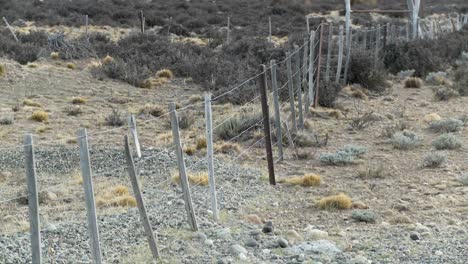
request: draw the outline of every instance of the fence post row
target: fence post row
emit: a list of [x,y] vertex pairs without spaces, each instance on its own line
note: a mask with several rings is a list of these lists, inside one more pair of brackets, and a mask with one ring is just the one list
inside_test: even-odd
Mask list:
[[138,137],[136,121],[134,115],[130,115],[128,118],[128,122],[130,130],[130,132],[132,136],[135,148],[137,155],[138,158],[141,158],[141,150],[139,141]]
[[271,78],[273,94],[274,103],[275,115],[275,121],[277,137],[278,153],[278,161],[283,161],[284,157],[283,156],[283,144],[282,139],[283,139],[281,123],[281,117],[279,99],[278,86],[277,82],[276,67],[276,62],[275,60],[271,60],[270,64],[271,68]]
[[309,65],[308,72],[309,70],[308,82],[308,89],[307,96],[308,94],[305,112],[308,113],[309,109],[311,105],[314,101],[314,87],[313,89],[314,81],[314,73],[315,53],[315,41],[316,33],[317,32],[313,31],[311,33],[309,47]]
[[41,238],[40,229],[39,206],[37,184],[35,162],[33,143],[33,139],[31,134],[26,134],[24,138],[25,167],[26,168],[28,191],[28,202],[29,216],[30,228],[31,242],[32,264],[41,264]]
[[294,98],[295,94],[294,93],[292,73],[292,67],[291,63],[292,57],[290,52],[286,52],[287,60],[287,69],[288,85],[290,100],[291,116],[293,128],[294,132],[297,132],[296,116],[295,109],[295,105]]
[[86,200],[87,213],[88,227],[90,238],[90,244],[92,257],[95,264],[99,264],[102,262],[101,258],[101,254],[97,221],[97,216],[95,204],[93,184],[92,181],[92,175],[89,152],[87,132],[85,128],[79,129],[77,134],[80,151],[80,164],[83,181],[84,188]]
[[154,234],[148,217],[144,201],[141,192],[139,184],[132,154],[131,154],[129,141],[127,134],[124,137],[124,142],[125,152],[127,164],[127,168],[135,197],[139,211],[141,220],[142,221],[147,238],[150,249],[155,260],[159,258],[159,253],[158,251]]
[[298,109],[298,121],[299,123],[298,128],[301,130],[304,122],[303,117],[302,92],[301,83],[302,85],[301,76],[301,72],[300,49],[298,49],[295,54],[295,81],[294,83],[296,87],[295,90],[297,91]]
[[369,29],[367,26],[365,29],[364,27],[363,36],[363,49],[366,50],[367,48],[367,40],[368,36],[367,35]]
[[316,82],[316,86],[314,98],[314,107],[317,107],[318,105],[318,101],[320,84],[320,80],[322,61],[322,55],[323,41],[323,37],[324,25],[323,20],[320,26],[319,48],[318,57],[317,73]]
[[339,38],[338,49],[338,60],[337,67],[336,78],[335,82],[338,83],[340,82],[342,68],[343,56],[343,26],[340,26],[339,29]]
[[204,97],[205,105],[206,132],[207,157],[208,167],[209,183],[211,202],[211,208],[213,212],[213,218],[217,223],[219,220],[219,214],[217,204],[217,200],[215,184],[214,166],[213,159],[213,139],[212,118],[211,95],[206,93]]
[[258,78],[259,87],[261,94],[261,101],[263,117],[264,136],[265,138],[266,152],[268,165],[269,177],[269,183],[272,185],[276,185],[275,175],[274,168],[274,164],[272,152],[271,136],[270,123],[269,110],[267,94],[267,73],[265,65],[261,65],[261,69],[262,74],[260,74]]
[[328,44],[327,55],[327,59],[325,77],[325,83],[328,84],[330,80],[330,76],[331,58],[333,46],[333,27],[330,23],[329,25]]
[[184,203],[188,218],[189,225],[193,231],[198,231],[198,227],[193,207],[190,189],[188,179],[186,172],[186,168],[183,155],[183,151],[181,146],[180,137],[178,118],[175,103],[169,103],[169,110],[171,114],[171,122],[173,137],[178,164],[180,180],[183,193]]

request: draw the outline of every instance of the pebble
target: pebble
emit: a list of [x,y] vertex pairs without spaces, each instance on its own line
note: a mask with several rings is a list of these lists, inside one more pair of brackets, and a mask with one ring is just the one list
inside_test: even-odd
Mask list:
[[214,245],[214,244],[213,240],[209,239],[206,239],[204,242],[204,244],[210,247]]
[[303,240],[303,239],[299,234],[297,231],[293,230],[289,230],[287,233],[287,239],[291,244],[292,242],[292,244]]
[[443,254],[443,252],[438,250],[433,253],[438,256],[442,256]]
[[245,241],[244,245],[245,243],[245,246],[250,247],[257,247],[258,243],[255,239],[251,238],[249,238]]
[[288,247],[289,244],[287,240],[283,238],[278,238],[277,242],[278,244],[281,248],[285,248]]
[[416,232],[412,232],[411,234],[410,232],[410,238],[413,240],[420,240],[420,235],[417,233]]
[[258,215],[254,214],[250,214],[252,215],[247,215],[246,218],[247,221],[254,224],[260,225],[262,224],[262,220],[261,219]]
[[193,237],[194,239],[204,242],[207,238],[207,237],[203,232],[199,231],[195,233],[194,232]]
[[242,253],[243,255],[247,254],[247,250],[245,248],[238,244],[235,244],[231,246],[230,251],[232,255],[237,256]]
[[268,221],[262,229],[262,232],[265,233],[269,233],[273,232],[273,226],[271,221]]
[[308,230],[307,233],[308,238],[310,238],[312,240],[316,240],[327,239],[328,237],[328,232],[317,229],[311,229],[313,230]]

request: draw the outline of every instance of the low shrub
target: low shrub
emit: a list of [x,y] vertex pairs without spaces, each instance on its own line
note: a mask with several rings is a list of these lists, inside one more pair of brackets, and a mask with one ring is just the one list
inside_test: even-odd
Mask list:
[[431,72],[427,75],[425,79],[428,84],[435,85],[446,85],[447,83],[448,74],[445,72],[440,71],[438,72]]
[[125,123],[125,121],[123,117],[121,112],[115,109],[112,109],[112,113],[105,117],[105,121],[106,125],[117,127],[123,126]]
[[225,142],[219,145],[215,145],[214,151],[217,153],[230,154],[236,154],[240,153],[241,149],[239,145],[240,144],[235,143]]
[[461,148],[462,144],[462,142],[459,138],[452,134],[448,133],[441,135],[432,142],[432,145],[438,150],[451,150]]
[[71,104],[79,105],[86,104],[87,100],[85,98],[81,97],[74,97],[71,102],[73,103]]
[[434,132],[441,133],[439,132],[446,133],[455,132],[461,129],[464,125],[463,121],[453,118],[448,118],[450,119],[445,119],[437,121],[431,122],[428,128]]
[[459,93],[450,87],[442,86],[437,88],[434,91],[434,96],[435,100],[440,101],[447,101],[451,99],[451,98],[458,97],[459,95]]
[[38,107],[42,107],[42,105],[40,103],[32,101],[31,99],[27,99],[23,100],[23,105],[25,106]]
[[371,91],[379,92],[383,92],[386,88],[387,84],[386,83],[387,73],[381,61],[379,60],[377,65],[374,65],[374,55],[370,51],[366,51],[359,49],[357,49],[352,51],[349,68],[349,82],[359,84],[363,87]]
[[158,71],[157,70],[156,75],[159,79],[160,78],[172,79],[174,76],[173,72],[171,70],[167,69],[163,69]]
[[[246,113],[236,116],[232,117],[228,120],[215,129],[215,134],[220,138],[224,140],[230,140],[244,132],[240,138],[239,136],[239,140],[246,139],[250,138],[253,132],[254,131],[262,127],[261,121],[263,120],[262,114],[258,112],[254,112],[252,113]],[[250,131],[244,131],[248,129]]]
[[365,147],[354,145],[348,145],[343,148],[333,153],[322,153],[319,157],[319,161],[327,165],[333,165],[340,166],[352,164],[356,164],[357,158],[361,158],[367,151]]
[[394,148],[402,150],[407,150],[415,148],[421,145],[422,141],[422,139],[416,134],[412,132],[406,131],[402,131],[404,132],[399,132],[395,133],[390,141]]
[[44,122],[48,121],[49,117],[48,113],[44,111],[36,111],[31,115],[31,119],[38,122]]
[[207,140],[204,136],[203,138],[198,138],[196,141],[196,149],[199,150],[206,149],[207,147]]
[[468,96],[468,62],[467,65],[458,66],[455,70],[454,73],[454,89],[462,96]]
[[193,112],[187,111],[179,114],[178,117],[179,128],[182,129],[187,129],[191,127],[194,124],[195,120]]
[[417,77],[410,77],[405,80],[404,85],[405,88],[422,88],[423,84],[423,80]]
[[318,206],[321,209],[341,209],[339,210],[350,209],[352,206],[352,200],[346,195],[342,193],[339,194],[326,197],[323,198],[319,201]]
[[440,167],[447,159],[446,155],[441,153],[432,153],[425,155],[423,159],[423,166],[429,168],[433,168]]
[[10,125],[14,123],[14,121],[13,117],[9,116],[4,117],[0,118],[0,125]]
[[70,62],[66,64],[66,67],[69,69],[73,70],[77,68],[76,64]]
[[50,57],[52,60],[58,60],[60,58],[60,54],[57,52],[51,52]]
[[331,81],[328,84],[324,82],[321,82],[320,84],[318,100],[320,106],[327,107],[334,107],[336,99],[337,99],[339,94],[342,89],[342,85]]
[[74,106],[68,107],[65,109],[65,113],[69,116],[77,116],[83,113],[83,112],[80,106],[76,105]]
[[351,218],[359,222],[374,223],[375,223],[377,219],[377,215],[374,213],[370,211],[362,210],[356,210],[352,212]]
[[161,107],[157,105],[145,104],[139,111],[139,113],[143,115],[150,115],[154,117],[159,117],[165,114],[165,110]]
[[307,174],[307,175],[282,179],[277,182],[282,183],[284,183],[294,185],[298,185],[306,187],[312,186],[316,186],[320,185],[321,181],[321,179],[320,175],[312,174]]

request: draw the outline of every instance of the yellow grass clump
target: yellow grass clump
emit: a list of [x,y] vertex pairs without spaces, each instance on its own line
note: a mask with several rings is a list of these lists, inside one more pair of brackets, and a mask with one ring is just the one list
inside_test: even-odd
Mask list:
[[298,185],[306,187],[315,186],[316,186],[320,185],[321,181],[321,177],[320,175],[312,174],[307,174],[307,175],[295,177],[287,178],[281,180],[278,182],[294,185]]
[[141,84],[141,88],[151,89],[154,88],[159,87],[169,82],[169,79],[165,78],[151,78],[144,80]]
[[346,195],[342,193],[339,193],[341,194],[329,196],[321,199],[318,204],[319,208],[322,209],[342,209],[340,210],[346,209],[350,209],[352,206],[352,200]]
[[198,138],[196,142],[196,149],[199,150],[206,149],[207,145],[207,141],[206,138]]
[[23,101],[23,105],[27,106],[36,107],[41,107],[43,106],[39,103],[35,102],[30,99],[26,99]]
[[425,115],[422,120],[424,121],[423,122],[428,124],[432,122],[442,120],[441,116],[436,113],[432,113]]
[[417,77],[410,77],[405,80],[404,87],[407,88],[421,88],[423,85],[423,80]]
[[127,187],[122,185],[119,185],[115,187],[114,186],[113,191],[114,193],[119,196],[128,195],[129,193],[129,192]]
[[54,60],[58,60],[60,58],[60,54],[57,52],[53,52],[50,54],[50,58]]
[[160,78],[172,79],[174,76],[172,71],[168,69],[163,69],[158,71],[157,70],[156,75],[159,79]]
[[38,122],[44,122],[48,121],[49,117],[47,112],[43,111],[36,111],[31,115],[31,119]]
[[73,70],[77,68],[76,64],[72,63],[67,63],[66,66],[67,68]]
[[114,62],[114,58],[108,55],[105,57],[104,57],[102,62],[104,63],[102,64],[109,64],[113,62]]
[[29,68],[37,68],[38,66],[38,64],[34,63],[28,63],[27,66]]
[[0,64],[0,77],[4,76],[6,73],[6,67],[2,64]]
[[111,206],[116,207],[136,207],[137,203],[136,199],[130,195],[127,187],[122,185],[118,185],[105,192],[101,195],[97,195],[96,199],[96,203],[97,207]]
[[189,97],[189,103],[193,104],[198,102],[202,101],[203,98],[201,96],[197,95],[193,95]]
[[228,154],[235,154],[240,152],[240,147],[239,145],[235,143],[231,143],[227,142],[220,145],[215,145],[215,152],[219,153]]
[[187,155],[192,156],[196,153],[196,148],[194,147],[186,147],[185,146],[184,151]]
[[84,104],[88,101],[85,98],[81,97],[76,97],[72,98],[72,104],[79,105]]
[[[188,179],[190,183],[196,185],[207,186],[209,182],[207,173],[198,173],[196,174],[190,174],[188,175]],[[180,184],[180,182],[181,180],[179,175],[177,174],[172,178],[174,182]]]

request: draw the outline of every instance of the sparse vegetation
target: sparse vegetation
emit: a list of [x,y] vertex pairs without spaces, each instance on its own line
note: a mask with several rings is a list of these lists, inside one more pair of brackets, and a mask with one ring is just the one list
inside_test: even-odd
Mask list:
[[38,122],[45,122],[49,120],[49,116],[47,112],[43,111],[36,111],[31,115],[31,119]]
[[[240,116],[235,116],[229,119],[217,128],[215,130],[215,134],[220,138],[224,140],[229,140],[237,136],[245,130],[250,128],[253,132],[257,128],[261,128],[261,122],[262,118],[261,113],[256,112],[252,114],[244,114]],[[244,133],[244,137],[239,139],[241,140],[249,136],[249,133]]]
[[79,105],[86,104],[87,100],[85,98],[81,97],[74,97],[71,102],[73,103],[71,104]]
[[6,73],[6,67],[2,64],[0,64],[0,77],[3,77]]
[[384,66],[380,60],[379,60],[377,65],[375,65],[373,53],[369,51],[356,48],[352,50],[350,63],[349,82],[359,84],[363,87],[371,91],[378,92],[382,92],[386,89],[387,85],[386,83],[387,73]]
[[279,183],[284,183],[292,185],[298,185],[306,187],[315,186],[316,186],[320,185],[321,181],[321,176],[316,174],[307,174],[303,176],[291,177],[278,180]]
[[199,150],[206,149],[207,147],[207,141],[205,137],[201,138],[198,138],[196,141],[196,149]]
[[60,58],[60,54],[57,52],[51,52],[50,57],[52,60],[58,60]]
[[325,107],[334,107],[336,99],[337,99],[339,94],[342,89],[342,85],[332,81],[327,84],[324,82],[320,83],[320,87],[319,89],[320,93],[319,100],[319,105]]
[[114,207],[136,207],[137,203],[135,198],[129,194],[128,188],[125,186],[119,185],[104,191],[103,193],[96,196],[96,205],[98,208],[111,206]]
[[162,116],[165,112],[163,108],[157,105],[145,104],[139,111],[139,113],[143,115],[150,115],[154,117],[158,117]]
[[69,69],[73,70],[77,68],[76,64],[70,62],[66,64],[66,67]]
[[432,144],[437,150],[451,150],[460,148],[462,146],[462,142],[459,138],[452,134],[448,133],[447,133],[440,136],[433,141]]
[[407,150],[415,148],[421,145],[422,141],[421,137],[416,134],[412,132],[406,131],[402,131],[404,132],[399,132],[395,133],[390,141],[394,148],[402,150]]
[[426,77],[426,82],[432,85],[445,85],[448,83],[447,76],[448,78],[448,74],[445,72],[440,71],[438,72],[430,72]]
[[405,88],[422,88],[423,84],[423,80],[417,77],[410,77],[405,80],[404,85]]
[[167,69],[163,69],[158,71],[157,70],[156,75],[159,79],[160,78],[172,79],[174,76],[173,72],[171,70]]
[[192,156],[195,155],[195,154],[197,150],[195,147],[188,146],[184,148],[184,153],[188,155],[188,156]]
[[1,117],[0,120],[0,125],[12,125],[14,122],[14,120],[12,116],[4,116],[6,117]]
[[65,113],[69,116],[77,116],[83,113],[83,112],[80,106],[78,105],[74,105],[76,106],[71,106],[66,108],[65,111]]
[[355,145],[348,145],[341,149],[340,149],[334,153],[322,153],[319,157],[320,162],[329,165],[336,165],[340,166],[352,164],[356,163],[358,158],[360,158],[367,152],[366,148],[361,146]]
[[437,153],[430,153],[424,156],[423,161],[423,166],[429,168],[435,168],[439,167],[444,163],[446,162],[447,158],[445,154],[435,152]]
[[386,174],[385,170],[382,164],[372,166],[372,165],[367,166],[364,170],[359,171],[358,176],[363,179],[374,179],[383,178],[387,175]]
[[235,154],[240,153],[240,148],[239,144],[235,143],[225,142],[224,143],[215,145],[214,151],[217,153],[230,154]]
[[32,101],[31,99],[26,99],[23,101],[23,105],[25,106],[36,107],[42,107],[42,105],[40,103]]
[[451,88],[450,87],[442,86],[440,87],[436,87],[438,88],[434,89],[434,96],[437,101],[447,101],[451,99],[451,98],[458,97],[459,95],[459,93]]
[[319,209],[341,209],[339,210],[350,209],[352,206],[352,200],[348,196],[343,193],[339,193],[341,194],[329,196],[321,199],[318,204]]
[[374,223],[376,222],[377,216],[376,214],[370,211],[364,210],[356,210],[352,212],[351,218],[359,222]]
[[[207,173],[198,173],[194,174],[188,174],[188,178],[189,182],[195,185],[206,186],[207,186],[209,182],[208,175]],[[180,184],[180,175],[176,174],[172,179],[174,183]]]
[[445,119],[437,121],[431,122],[428,128],[434,132],[439,133],[447,133],[456,132],[463,128],[464,124],[461,120],[453,118],[448,118],[450,119]]
[[179,128],[182,129],[187,129],[191,127],[194,123],[195,122],[194,113],[190,111],[186,111],[179,114],[178,117]]
[[105,118],[105,123],[110,126],[112,126],[119,127],[124,125],[125,123],[125,121],[123,117],[122,118],[122,113],[116,109],[113,108],[111,113],[107,116]]

